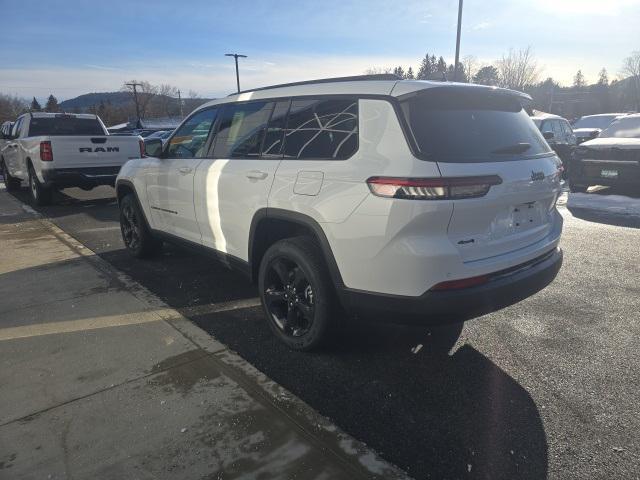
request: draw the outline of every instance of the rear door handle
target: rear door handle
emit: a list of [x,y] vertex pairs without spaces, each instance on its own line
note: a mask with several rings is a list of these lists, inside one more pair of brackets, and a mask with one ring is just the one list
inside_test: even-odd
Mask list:
[[250,179],[260,180],[264,180],[268,177],[268,173],[266,172],[261,171],[257,170],[253,170],[246,173],[246,177]]
[[181,174],[188,174],[192,172],[194,170],[190,167],[182,167],[178,169]]

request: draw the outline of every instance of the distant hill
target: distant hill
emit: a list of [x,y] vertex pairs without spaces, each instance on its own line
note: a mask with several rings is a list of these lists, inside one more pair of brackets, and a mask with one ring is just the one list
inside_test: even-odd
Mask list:
[[99,105],[102,100],[105,104],[110,103],[113,107],[118,107],[130,104],[133,101],[131,92],[100,92],[98,93],[92,93],[84,94],[74,98],[63,101],[59,103],[59,108],[64,111],[73,111],[74,109],[85,110],[95,105]]
[[[101,92],[84,94],[77,97],[60,102],[59,105],[60,110],[70,112],[75,110],[82,111],[87,111],[89,108],[100,105],[101,101],[106,105],[109,104],[115,108],[129,106],[133,105],[133,95],[129,92]],[[211,99],[199,98],[195,99],[183,98],[184,104],[188,111],[205,102]],[[160,95],[156,97],[156,101],[162,101],[163,97],[170,102],[175,102],[176,98]]]

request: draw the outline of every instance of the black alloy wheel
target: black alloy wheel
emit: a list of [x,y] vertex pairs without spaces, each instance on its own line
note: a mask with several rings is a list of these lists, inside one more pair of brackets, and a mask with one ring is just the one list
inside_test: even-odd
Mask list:
[[313,323],[315,310],[313,288],[302,267],[290,259],[277,256],[270,264],[266,273],[266,288],[264,292],[266,306],[271,319],[284,334],[291,337],[300,337],[308,333]]
[[313,238],[302,236],[278,241],[268,248],[261,261],[258,275],[260,296],[267,320],[272,332],[291,349],[305,351],[317,348],[329,339],[342,312],[338,299],[320,248]]

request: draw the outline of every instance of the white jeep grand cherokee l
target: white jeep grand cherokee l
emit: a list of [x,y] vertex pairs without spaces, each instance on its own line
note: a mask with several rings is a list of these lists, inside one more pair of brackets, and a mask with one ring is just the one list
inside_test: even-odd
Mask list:
[[147,157],[128,161],[119,173],[116,186],[121,212],[121,227],[125,245],[138,258],[155,253],[163,241],[178,241],[202,248],[246,273],[257,284],[269,324],[276,335],[294,349],[310,349],[324,340],[342,309],[354,314],[390,318],[404,322],[458,322],[511,305],[541,290],[555,278],[563,259],[558,245],[563,222],[555,206],[560,190],[561,163],[520,104],[530,97],[514,91],[476,85],[390,79],[386,75],[301,82],[243,92],[204,104],[185,120],[163,148],[161,140],[150,140],[146,145]]

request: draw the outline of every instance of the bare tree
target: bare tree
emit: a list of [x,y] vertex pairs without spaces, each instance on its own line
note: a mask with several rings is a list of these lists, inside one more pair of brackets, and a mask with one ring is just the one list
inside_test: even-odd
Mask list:
[[477,72],[478,67],[478,63],[477,58],[473,55],[468,55],[462,58],[462,63],[464,70],[465,75],[469,82],[471,82]]
[[385,74],[389,74],[393,72],[393,68],[389,67],[371,67],[365,71],[365,74],[368,75]]
[[500,86],[517,90],[523,90],[537,82],[542,69],[539,66],[530,47],[527,48],[518,50],[510,49],[509,52],[496,62],[496,66],[499,72]]
[[154,98],[152,112],[150,113],[154,116],[170,116],[179,113],[178,96],[178,90],[176,87],[166,84],[161,84],[157,89],[157,94]]
[[[149,112],[149,107],[151,102],[158,92],[158,87],[151,84],[147,81],[140,81],[132,80],[124,83],[121,89],[123,91],[128,91],[133,93],[133,87],[126,85],[136,83],[140,85],[137,87],[138,97],[138,103],[140,110],[140,115],[143,119]],[[132,102],[133,100],[133,94],[132,96]]]
[[27,110],[29,105],[29,101],[23,98],[0,93],[0,123],[7,121],[12,121],[16,119],[16,117]]
[[635,93],[634,98],[635,96],[636,109],[640,110],[640,51],[634,51],[630,56],[624,59],[621,71],[622,75],[631,79]]

